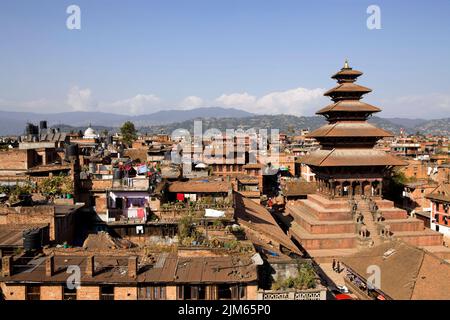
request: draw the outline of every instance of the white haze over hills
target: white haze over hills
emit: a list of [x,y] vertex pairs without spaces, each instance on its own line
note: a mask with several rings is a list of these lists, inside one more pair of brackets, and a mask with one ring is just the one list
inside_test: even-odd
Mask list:
[[[23,133],[27,122],[37,124],[42,120],[47,120],[49,127],[61,125],[75,127],[100,126],[112,128],[121,126],[125,121],[130,120],[138,127],[160,126],[169,124],[182,123],[194,119],[241,119],[250,123],[257,118],[265,117],[263,115],[252,113],[235,108],[213,107],[201,107],[187,110],[177,109],[170,109],[147,114],[130,116],[111,113],[77,111],[73,112],[51,113],[40,113],[0,111],[0,135],[18,135]],[[374,117],[372,121],[381,121],[380,125],[384,127],[398,130],[404,128],[411,132],[425,130],[429,131],[429,128],[440,126],[445,126],[450,127],[450,118],[446,119],[427,120],[423,119],[393,118],[384,118]],[[278,117],[285,117],[281,115],[270,115],[271,119]],[[307,119],[316,117],[301,117]]]

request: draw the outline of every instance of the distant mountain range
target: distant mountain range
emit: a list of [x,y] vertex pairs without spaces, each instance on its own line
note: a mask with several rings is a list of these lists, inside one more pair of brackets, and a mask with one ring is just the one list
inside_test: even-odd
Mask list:
[[[127,120],[132,121],[141,132],[156,133],[169,133],[178,128],[193,130],[193,120],[198,119],[203,120],[203,129],[216,128],[222,130],[240,128],[244,129],[253,128],[257,129],[266,128],[276,128],[283,132],[290,132],[294,130],[307,129],[312,130],[326,123],[324,117],[316,116],[270,115],[257,115],[238,109],[214,107],[204,107],[188,110],[166,110],[144,115],[132,116],[98,112],[69,112],[52,114],[0,111],[0,135],[18,135],[23,134],[27,121],[38,124],[40,120],[47,120],[49,127],[58,127],[63,131],[73,131],[84,130],[89,124],[97,130],[115,131]],[[450,118],[428,120],[420,119],[371,117],[368,121],[379,127],[397,134],[403,129],[408,133],[413,133],[450,135]]]
[[112,128],[121,126],[126,121],[131,121],[138,127],[166,124],[176,122],[180,122],[200,117],[205,118],[215,117],[216,118],[230,117],[237,118],[252,116],[253,114],[245,111],[231,108],[206,107],[187,110],[166,110],[144,115],[123,115],[99,112],[68,112],[49,114],[22,112],[0,111],[0,135],[17,135],[23,133],[27,122],[37,124],[42,120],[47,120],[49,126],[65,128],[71,127],[78,128],[85,128],[90,125],[94,127],[105,126]]
[[[227,129],[248,129],[252,128],[259,129],[279,129],[280,132],[289,133],[297,132],[302,129],[306,129],[313,130],[325,124],[326,122],[325,118],[321,116],[309,116],[277,115],[253,115],[253,116],[242,118],[219,118],[197,119],[202,121],[202,127],[204,131],[211,128],[217,128],[223,132]],[[186,121],[140,128],[140,132],[159,133],[170,133],[179,128],[186,129],[193,133],[194,119]],[[400,133],[401,129],[407,132],[416,133],[415,128],[406,128],[403,126],[386,119],[377,117],[371,117],[368,122],[396,134]],[[447,134],[450,134],[448,131],[450,123],[450,119],[447,119]],[[434,128],[432,124],[429,128]],[[424,132],[422,129],[418,131]]]

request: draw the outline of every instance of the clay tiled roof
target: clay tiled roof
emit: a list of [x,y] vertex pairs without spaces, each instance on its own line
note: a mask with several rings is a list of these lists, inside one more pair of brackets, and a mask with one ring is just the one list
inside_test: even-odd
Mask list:
[[[0,278],[0,280],[9,283],[31,282],[50,283],[65,283],[70,274],[65,272],[68,266],[73,265],[79,266],[81,270],[81,281],[86,284],[111,283],[126,283],[149,282],[173,282],[177,261],[177,256],[173,254],[164,258],[160,266],[152,266],[148,268],[144,268],[139,274],[137,278],[130,278],[127,272],[128,268],[128,257],[124,256],[95,256],[95,265],[96,272],[93,278],[85,274],[88,256],[79,254],[80,255],[58,255],[54,257],[55,267],[55,273],[51,276],[47,276],[45,272],[45,263],[46,257],[38,257],[31,261],[26,265],[21,265],[19,270],[15,266],[13,275],[8,277]],[[161,257],[162,254],[156,257]]]
[[43,228],[47,227],[47,224],[28,224],[26,225],[15,224],[11,225],[0,225],[0,247],[23,247],[23,232],[30,229],[37,228]]
[[301,159],[301,162],[308,165],[325,167],[326,166],[400,166],[407,165],[407,163],[395,157],[380,150],[370,149],[349,149],[317,150],[306,156]]
[[450,299],[450,265],[442,260],[430,254],[425,253],[419,273],[416,279],[413,293],[411,297],[412,300],[446,300]]
[[244,184],[258,184],[259,180],[258,181],[258,177],[254,176],[244,175],[240,175],[235,178],[241,183]]
[[412,182],[408,182],[404,184],[405,186],[413,189],[420,188],[435,188],[437,187],[437,183],[435,181],[426,179],[428,180],[420,180]]
[[235,282],[251,282],[257,280],[257,273],[256,266],[248,256],[224,256],[222,257],[194,257],[196,258],[187,257],[179,258],[175,275],[175,282],[180,283],[212,283]]
[[360,121],[356,122],[340,122],[332,124],[328,124],[321,127],[308,134],[308,137],[315,137],[313,138],[322,137],[392,137],[392,134],[382,129],[376,127],[372,125],[365,121]]
[[71,166],[68,164],[51,164],[47,165],[41,165],[35,166],[27,170],[31,173],[34,172],[44,172],[55,171],[66,170],[70,170]]
[[316,114],[323,114],[332,111],[336,111],[359,112],[379,112],[382,110],[372,105],[371,105],[358,100],[342,100],[335,103],[329,105],[323,108],[316,112]]
[[437,187],[429,194],[425,197],[432,200],[437,200],[446,202],[450,202],[450,183],[442,183]]
[[342,83],[324,93],[325,96],[329,96],[334,93],[345,92],[353,92],[362,93],[360,94],[368,93],[372,91],[371,89],[354,83]]
[[242,196],[241,194],[235,192],[235,216],[239,223],[240,224],[257,232],[263,233],[268,237],[279,243],[281,245],[295,253],[300,254],[299,250],[295,245],[279,226],[276,221],[267,209],[251,200]]
[[67,255],[55,256],[55,273],[51,276],[45,276],[45,257],[35,259],[28,264],[20,266],[21,272],[16,267],[12,276],[6,277],[0,277],[0,281],[8,283],[34,282],[43,283],[65,283],[70,274],[65,272],[69,265],[78,265],[81,270],[81,282],[87,284],[125,284],[148,283],[199,283],[252,282],[257,280],[257,269],[248,256],[200,257],[185,258],[172,253],[159,253],[153,256],[153,262],[145,264],[140,258],[140,269],[136,278],[131,278],[128,274],[128,256],[95,256],[96,274],[92,277],[86,275],[87,256],[81,255]]
[[316,183],[312,182],[300,181],[287,181],[283,187],[282,190],[284,195],[288,197],[291,196],[303,196],[308,194],[312,194],[316,192],[317,187]]
[[332,76],[331,78],[336,79],[340,77],[338,76],[350,76],[357,77],[363,74],[361,71],[355,70],[348,68],[343,68]]
[[244,196],[250,198],[260,198],[261,194],[260,191],[238,191]]
[[217,181],[189,181],[185,182],[177,181],[169,184],[168,191],[176,193],[215,193],[220,192],[225,193],[231,190],[231,185],[229,182]]
[[[381,273],[380,290],[393,299],[408,300],[412,299],[416,300],[425,299],[450,299],[450,265],[443,260],[422,249],[407,244],[401,241],[393,241],[368,249],[364,250],[354,255],[342,258],[342,262],[361,277],[366,279],[367,275],[367,268],[372,265],[379,266]],[[393,253],[389,255],[387,253],[390,249]]]
[[263,164],[259,163],[251,163],[244,165],[243,168],[246,169],[261,169],[265,166]]

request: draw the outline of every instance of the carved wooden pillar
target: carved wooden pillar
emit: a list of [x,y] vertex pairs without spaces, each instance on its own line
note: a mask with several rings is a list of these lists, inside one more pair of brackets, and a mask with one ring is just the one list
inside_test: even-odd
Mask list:
[[334,199],[335,196],[335,185],[334,181],[332,181],[330,182],[331,188],[331,194]]

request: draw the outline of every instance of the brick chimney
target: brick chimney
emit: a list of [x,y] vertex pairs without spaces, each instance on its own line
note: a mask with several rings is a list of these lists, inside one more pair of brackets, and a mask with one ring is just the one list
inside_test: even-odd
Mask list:
[[90,255],[92,256],[87,257],[86,264],[86,274],[91,277],[93,277],[95,274],[95,262],[94,255]]
[[4,256],[6,257],[2,257],[2,274],[4,277],[8,277],[12,275],[13,273],[13,261],[12,256]]
[[136,278],[138,273],[138,258],[135,256],[131,257],[129,257],[128,262],[128,276],[131,278]]
[[47,277],[50,277],[54,275],[55,269],[54,256],[53,254],[49,256],[48,256],[45,262],[45,273]]

